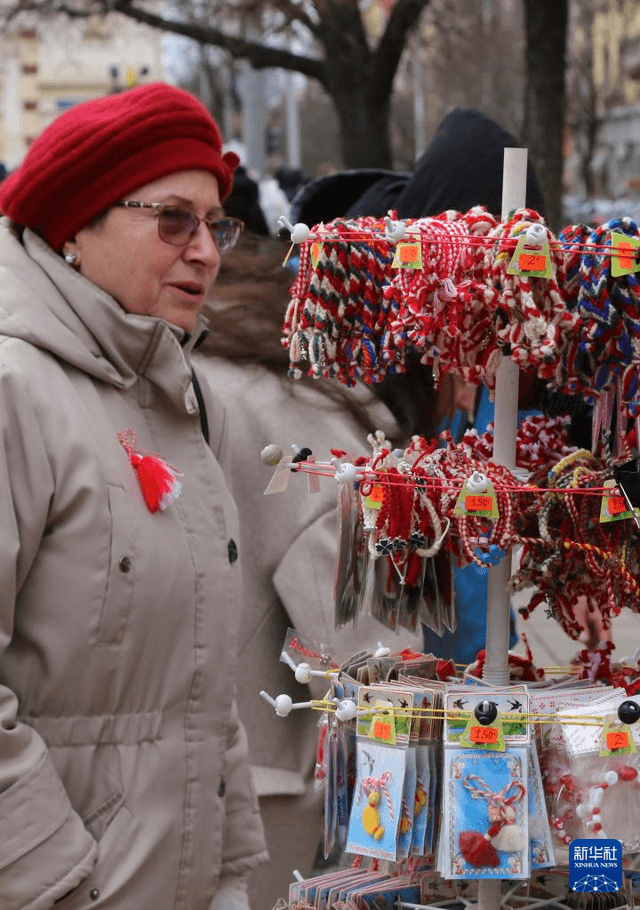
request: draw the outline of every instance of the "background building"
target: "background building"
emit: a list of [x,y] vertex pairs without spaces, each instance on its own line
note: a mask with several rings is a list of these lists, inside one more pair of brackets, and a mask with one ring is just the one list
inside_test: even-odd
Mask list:
[[37,22],[32,28],[23,26],[0,37],[0,162],[9,172],[20,163],[30,143],[56,116],[79,102],[114,92],[133,85],[165,78],[162,60],[162,33],[112,13],[109,17],[94,17],[84,20],[61,19]]

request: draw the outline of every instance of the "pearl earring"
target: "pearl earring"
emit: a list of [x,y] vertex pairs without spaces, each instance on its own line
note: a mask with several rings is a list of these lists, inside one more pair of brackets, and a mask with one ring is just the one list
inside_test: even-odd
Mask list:
[[74,252],[67,252],[64,256],[65,262],[71,265],[75,264],[77,261],[77,254]]

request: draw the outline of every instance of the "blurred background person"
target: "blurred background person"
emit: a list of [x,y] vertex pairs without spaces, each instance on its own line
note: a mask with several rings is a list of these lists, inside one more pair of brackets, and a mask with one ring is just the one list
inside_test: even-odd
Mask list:
[[240,711],[248,730],[251,761],[271,860],[250,878],[250,901],[266,910],[287,893],[294,868],[305,876],[322,867],[322,796],[313,785],[319,714],[311,710],[294,711],[286,718],[278,717],[258,693],[263,689],[273,696],[287,692],[296,702],[322,697],[328,689],[326,680],[314,680],[310,686],[300,685],[279,657],[289,627],[315,640],[339,661],[364,648],[375,650],[380,640],[394,651],[406,647],[421,650],[420,633],[390,632],[367,614],[337,632],[334,625],[333,586],[337,545],[336,482],[331,478],[320,480],[320,491],[310,496],[305,474],[292,473],[286,493],[263,495],[275,468],[260,463],[260,452],[266,445],[277,444],[285,454],[292,454],[291,446],[308,447],[319,460],[328,460],[332,447],[358,455],[370,455],[367,433],[379,428],[395,437],[399,430],[389,410],[364,386],[349,390],[332,381],[292,380],[287,377],[289,358],[281,343],[281,328],[294,274],[281,266],[287,250],[279,240],[243,234],[237,247],[225,257],[206,311],[212,331],[193,357],[200,382],[209,384],[226,406],[226,428],[235,444],[228,475],[240,515],[245,605],[241,617],[238,647],[238,694]]

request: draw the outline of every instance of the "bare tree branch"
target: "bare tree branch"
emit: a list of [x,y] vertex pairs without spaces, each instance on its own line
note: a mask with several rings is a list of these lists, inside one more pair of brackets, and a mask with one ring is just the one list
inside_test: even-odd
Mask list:
[[287,17],[290,23],[299,22],[307,28],[312,35],[317,35],[318,25],[306,13],[302,7],[297,4],[290,2],[290,0],[278,0],[277,9]]
[[[280,48],[268,46],[256,41],[229,35],[218,29],[196,23],[180,22],[162,17],[135,6],[128,0],[114,0],[108,3],[109,11],[122,13],[132,19],[158,29],[185,36],[201,43],[216,46],[224,49],[237,59],[246,59],[254,68],[280,68],[301,73],[318,81],[326,87],[328,83],[326,68],[323,61],[297,54]],[[85,18],[95,13],[95,9],[90,11],[63,3],[56,6],[52,11],[65,14],[72,18]]]
[[390,93],[395,75],[410,31],[415,27],[421,15],[429,4],[431,0],[397,0],[392,9],[385,29],[374,56],[373,81],[376,86],[376,91],[381,94]]

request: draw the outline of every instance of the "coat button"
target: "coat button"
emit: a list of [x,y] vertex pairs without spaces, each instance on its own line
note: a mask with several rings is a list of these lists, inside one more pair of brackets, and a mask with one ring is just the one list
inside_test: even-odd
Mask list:
[[236,544],[234,540],[230,539],[228,543],[228,557],[230,563],[234,563],[238,558],[238,549]]
[[98,899],[100,895],[100,891],[96,888],[94,888],[90,890],[89,894],[89,898],[94,901]]
[[126,573],[130,572],[132,566],[132,562],[129,556],[123,556],[119,561],[118,565],[121,572]]
[[221,799],[225,796],[226,790],[226,783],[223,777],[222,779],[221,777],[220,782],[218,789],[218,795]]

